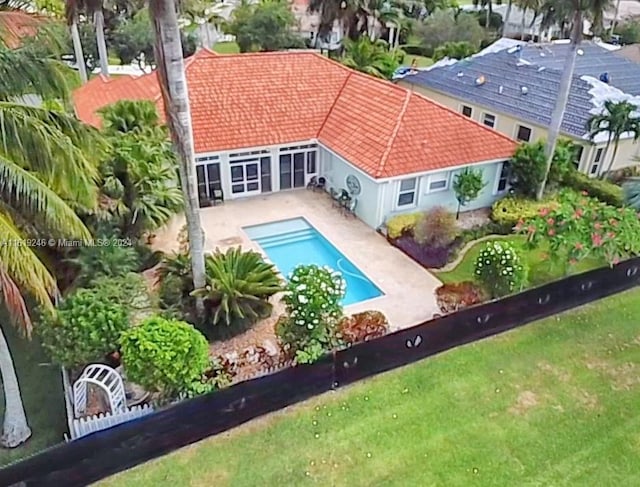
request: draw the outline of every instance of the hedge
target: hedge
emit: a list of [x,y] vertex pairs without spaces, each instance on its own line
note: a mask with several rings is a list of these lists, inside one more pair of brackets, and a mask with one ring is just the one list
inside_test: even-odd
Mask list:
[[625,201],[623,188],[611,182],[590,177],[583,173],[576,171],[572,171],[564,177],[564,183],[568,186],[576,190],[585,192],[603,202],[618,207],[623,207]]

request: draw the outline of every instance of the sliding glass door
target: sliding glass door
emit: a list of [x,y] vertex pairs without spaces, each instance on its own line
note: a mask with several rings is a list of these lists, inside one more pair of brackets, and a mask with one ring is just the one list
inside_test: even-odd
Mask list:
[[307,145],[294,147],[284,148],[280,150],[279,163],[280,190],[284,190],[305,187],[311,178],[317,174],[316,159],[317,145]]

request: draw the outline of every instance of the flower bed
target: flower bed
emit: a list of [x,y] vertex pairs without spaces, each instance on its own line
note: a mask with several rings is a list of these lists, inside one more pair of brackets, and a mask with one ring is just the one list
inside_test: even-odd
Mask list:
[[422,245],[415,241],[412,235],[406,234],[394,240],[389,240],[391,244],[397,247],[418,263],[427,268],[440,268],[444,266],[454,258],[457,251],[463,242],[459,237],[446,247],[431,247]]

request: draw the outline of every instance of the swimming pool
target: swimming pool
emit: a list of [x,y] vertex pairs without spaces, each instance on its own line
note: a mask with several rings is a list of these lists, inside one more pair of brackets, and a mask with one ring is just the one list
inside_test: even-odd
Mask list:
[[303,218],[298,218],[265,224],[252,226],[242,228],[252,241],[258,243],[283,275],[287,277],[294,268],[301,264],[327,266],[341,273],[346,282],[346,294],[342,304],[347,305],[356,303],[383,295],[380,289],[374,284],[352,263],[319,232]]

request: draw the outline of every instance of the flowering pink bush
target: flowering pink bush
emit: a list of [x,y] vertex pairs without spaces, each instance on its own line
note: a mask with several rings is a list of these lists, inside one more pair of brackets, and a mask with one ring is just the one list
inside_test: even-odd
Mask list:
[[542,208],[537,216],[527,221],[520,220],[515,228],[516,232],[527,236],[527,241],[532,248],[548,241],[551,258],[564,259],[572,265],[588,256],[600,258],[613,265],[623,259],[640,254],[640,218],[633,208],[617,208],[590,197],[584,192],[580,193],[564,189],[560,194],[560,205],[555,208]]

